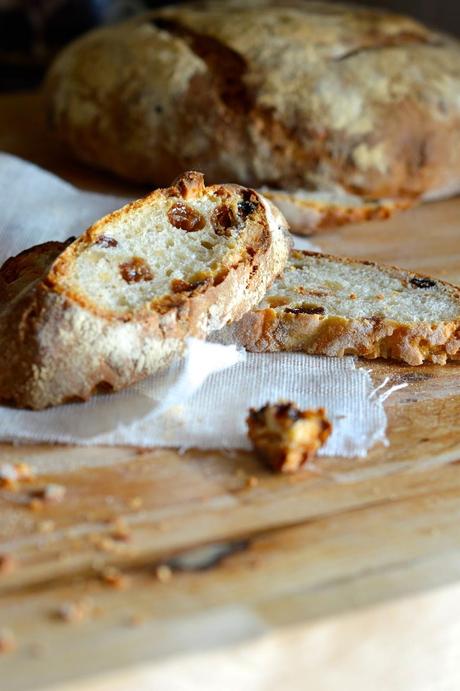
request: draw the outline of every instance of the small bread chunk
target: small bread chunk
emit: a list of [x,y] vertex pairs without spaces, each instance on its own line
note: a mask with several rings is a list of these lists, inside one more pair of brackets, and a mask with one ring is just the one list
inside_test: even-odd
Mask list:
[[148,376],[182,354],[186,337],[206,338],[207,334],[237,319],[261,300],[271,282],[283,270],[288,258],[290,243],[285,220],[274,206],[253,190],[229,184],[205,186],[202,173],[191,171],[183,174],[168,188],[157,190],[96,222],[78,239],[69,243],[50,242],[29,249],[6,261],[0,271],[0,400],[35,409],[77,400],[85,400],[93,393],[120,389]]
[[414,366],[428,362],[443,365],[449,360],[460,360],[460,288],[440,280],[394,267],[380,266],[376,263],[343,258],[317,253],[293,250],[283,275],[275,281],[258,307],[245,314],[240,322],[233,327],[236,340],[248,350],[254,352],[273,352],[284,351],[333,356],[355,355],[369,359],[384,358],[402,361]]
[[256,452],[267,465],[277,472],[288,473],[294,473],[314,457],[321,446],[326,442],[332,431],[332,425],[326,417],[324,409],[312,410],[300,410],[293,402],[282,402],[275,404],[267,404],[259,409],[251,408],[247,419],[248,429],[248,435]]

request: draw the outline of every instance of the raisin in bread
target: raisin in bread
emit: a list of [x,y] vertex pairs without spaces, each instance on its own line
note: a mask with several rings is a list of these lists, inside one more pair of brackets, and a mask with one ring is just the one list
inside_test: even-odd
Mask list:
[[32,248],[7,261],[0,271],[0,399],[36,409],[77,399],[87,399],[94,391],[121,388],[152,373],[182,351],[186,336],[201,337],[242,315],[260,301],[273,278],[283,269],[290,251],[284,218],[273,206],[254,191],[234,185],[205,186],[201,173],[184,173],[171,188],[157,190],[145,198],[128,205],[97,222],[77,240],[67,245],[50,243]]
[[273,285],[259,306],[247,314],[233,327],[238,341],[249,350],[257,352],[294,351],[333,356],[356,355],[368,358],[389,358],[403,361],[411,365],[419,365],[426,361],[441,364],[450,359],[460,359],[460,289],[447,283],[397,268],[379,266],[375,263],[341,258],[310,252],[293,250],[285,273]]

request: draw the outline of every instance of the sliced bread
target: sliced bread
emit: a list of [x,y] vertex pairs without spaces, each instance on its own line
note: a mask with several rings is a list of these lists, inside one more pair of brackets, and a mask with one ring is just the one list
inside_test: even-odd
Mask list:
[[380,357],[401,360],[413,366],[426,362],[445,364],[448,359],[460,359],[460,289],[448,283],[397,268],[379,266],[375,263],[342,258],[316,253],[293,250],[284,274],[273,285],[257,308],[246,314],[234,328],[237,340],[249,350],[256,352],[295,351],[333,356],[356,355],[371,359]]
[[182,175],[170,188],[157,190],[145,198],[128,205],[97,222],[77,240],[67,245],[50,243],[32,248],[7,261],[0,270],[0,399],[18,405],[37,409],[73,400],[87,399],[94,391],[119,389],[151,374],[183,351],[185,337],[202,337],[241,316],[261,300],[267,288],[286,263],[290,245],[284,218],[269,202],[252,190],[233,185],[204,186],[202,174],[192,172]]
[[261,188],[262,193],[279,208],[288,221],[291,231],[300,235],[308,235],[349,224],[354,224],[374,220],[384,220],[416,204],[418,200],[409,198],[391,199],[369,199],[348,193],[340,189],[333,191],[306,191],[300,190],[294,191],[274,190],[267,188]]

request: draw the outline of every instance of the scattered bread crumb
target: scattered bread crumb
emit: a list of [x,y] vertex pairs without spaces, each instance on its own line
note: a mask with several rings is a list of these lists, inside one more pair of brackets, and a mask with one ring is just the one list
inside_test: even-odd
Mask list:
[[20,482],[29,482],[35,477],[32,469],[27,463],[21,462],[17,462],[13,464],[7,463],[0,465],[0,487],[5,487],[9,489],[15,489]]
[[17,563],[15,559],[12,555],[8,554],[0,555],[0,575],[6,575],[12,573],[17,567]]
[[29,498],[29,507],[34,510],[38,510],[42,508],[45,503],[59,503],[63,501],[67,491],[64,486],[52,483],[47,485],[30,490],[28,494]]
[[8,489],[15,488],[18,480],[18,476],[16,470],[12,464],[2,464],[0,467],[0,486]]
[[3,627],[0,631],[0,654],[4,654],[12,652],[16,649],[17,645],[16,638],[14,634],[11,630]]
[[117,548],[112,539],[109,537],[101,535],[96,535],[92,541],[95,547],[103,552],[112,553],[116,552]]
[[18,475],[19,480],[23,482],[28,482],[32,481],[35,477],[35,473],[33,469],[26,463],[22,461],[14,464],[15,469]]
[[64,486],[57,484],[49,484],[35,491],[38,492],[35,496],[41,498],[45,501],[55,502],[59,502],[63,500],[66,494],[66,489]]
[[259,483],[259,481],[257,477],[255,476],[249,476],[246,480],[246,485],[248,488],[252,488],[256,487]]
[[130,584],[130,579],[117,568],[112,566],[110,566],[103,569],[100,576],[104,583],[115,589],[120,590],[125,590]]
[[162,564],[157,566],[156,571],[156,578],[162,583],[168,583],[172,578],[173,573],[171,568],[166,564]]
[[312,410],[300,410],[293,402],[281,402],[276,404],[267,404],[258,410],[251,408],[247,419],[248,429],[248,435],[256,452],[264,462],[277,472],[290,473],[295,472],[312,459],[331,434],[332,426],[326,416],[324,409]]
[[53,613],[53,617],[67,623],[78,623],[88,618],[93,613],[94,609],[93,601],[88,598],[83,598],[79,600],[62,603]]
[[106,553],[117,554],[125,553],[127,545],[121,544],[127,542],[129,538],[123,538],[119,537],[117,538],[113,535],[100,534],[96,533],[92,533],[88,535],[89,542],[98,550]]
[[125,521],[121,517],[111,521],[112,526],[113,524],[113,529],[110,534],[110,536],[113,540],[126,542],[131,539],[131,533]]

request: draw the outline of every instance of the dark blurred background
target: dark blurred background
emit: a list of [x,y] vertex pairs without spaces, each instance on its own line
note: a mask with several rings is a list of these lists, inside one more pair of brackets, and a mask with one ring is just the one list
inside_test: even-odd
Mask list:
[[[50,61],[59,49],[78,35],[100,24],[114,22],[142,11],[146,9],[174,3],[151,0],[0,0],[0,91],[33,88],[39,84]],[[412,15],[433,26],[460,36],[460,0],[372,0],[353,0],[358,4],[390,9]]]

